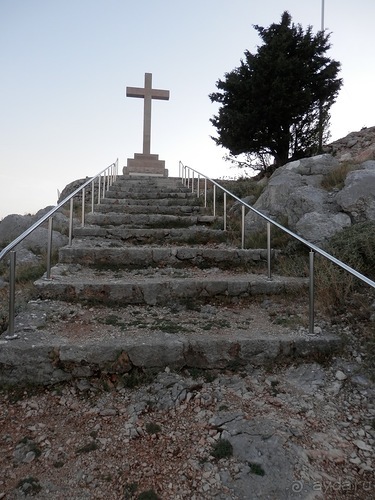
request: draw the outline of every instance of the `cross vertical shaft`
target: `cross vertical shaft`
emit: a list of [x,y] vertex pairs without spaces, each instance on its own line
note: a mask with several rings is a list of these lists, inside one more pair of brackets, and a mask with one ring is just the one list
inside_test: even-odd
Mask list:
[[151,105],[152,99],[169,100],[169,91],[158,89],[152,89],[152,73],[145,73],[145,81],[144,88],[132,87],[126,87],[126,97],[136,97],[144,99],[144,108],[143,131],[143,155],[149,155],[151,150]]

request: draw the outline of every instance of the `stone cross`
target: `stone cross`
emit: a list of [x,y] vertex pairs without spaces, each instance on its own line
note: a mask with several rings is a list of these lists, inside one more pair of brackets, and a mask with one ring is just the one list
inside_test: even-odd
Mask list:
[[152,99],[169,100],[169,90],[152,89],[152,73],[145,73],[145,83],[144,88],[132,87],[126,87],[126,97],[133,97],[144,98],[144,112],[143,135],[143,155],[150,155],[151,133],[151,103]]

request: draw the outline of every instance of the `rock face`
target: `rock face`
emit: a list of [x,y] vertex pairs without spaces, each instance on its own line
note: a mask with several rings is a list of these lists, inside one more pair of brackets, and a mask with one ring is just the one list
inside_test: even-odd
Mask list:
[[[287,226],[292,230],[312,243],[323,246],[335,233],[354,223],[369,220],[375,220],[375,161],[368,161],[354,166],[355,170],[347,175],[344,188],[340,190],[336,188],[329,190],[322,188],[322,181],[327,175],[335,172],[340,166],[340,161],[328,154],[324,154],[310,158],[295,161],[277,169],[271,177],[265,190],[254,205],[256,209],[273,219]],[[248,212],[246,219],[246,227],[248,231],[258,231],[264,228],[266,222],[252,212]]]
[[364,128],[356,132],[352,132],[345,137],[338,140],[325,147],[325,152],[326,152],[334,156],[341,162],[349,161],[352,162],[361,163],[367,160],[375,160],[375,125],[374,127]]
[[353,222],[363,222],[367,220],[375,220],[375,160],[363,162],[359,170],[352,171],[348,174],[345,182],[345,186],[337,195],[336,200],[343,211],[349,213]]
[[[17,261],[30,266],[37,265],[40,261],[40,255],[46,252],[48,237],[48,231],[46,224],[37,228],[18,245],[17,250]],[[47,207],[41,210],[35,215],[24,215],[12,214],[5,217],[0,223],[0,249],[4,248],[16,238],[29,228],[53,207]],[[54,217],[52,239],[52,248],[57,250],[68,243],[67,230],[69,226],[69,222],[67,217],[61,213],[57,213]],[[65,232],[62,235],[61,231]]]

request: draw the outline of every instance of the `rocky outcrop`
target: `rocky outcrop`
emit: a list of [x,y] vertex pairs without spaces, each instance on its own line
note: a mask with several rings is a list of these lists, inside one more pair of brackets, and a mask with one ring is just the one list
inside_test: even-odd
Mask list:
[[352,221],[356,223],[368,220],[375,220],[375,160],[370,160],[361,164],[359,169],[351,172],[347,176],[345,182],[345,187],[336,195],[336,200],[342,211],[350,214]]
[[340,162],[351,161],[349,162],[361,163],[367,160],[375,160],[375,126],[373,127],[365,127],[359,131],[355,132],[352,132],[345,137],[333,142],[325,147],[325,152],[335,156]]
[[[40,256],[46,252],[48,237],[48,232],[47,223],[36,229],[17,246],[17,262],[25,265],[32,266],[40,264]],[[0,223],[0,249],[4,248],[41,218],[46,213],[54,207],[49,206],[41,210],[36,215],[24,215],[12,214],[5,217]],[[67,236],[69,224],[68,218],[63,213],[55,213],[53,221],[52,244],[53,249],[57,250],[68,243],[68,238]]]
[[[354,223],[370,220],[375,220],[375,161],[369,161],[356,165],[354,170],[348,173],[345,180],[345,186],[341,190],[337,187],[326,189],[322,187],[322,181],[326,176],[334,173],[340,166],[340,161],[328,153],[310,158],[294,161],[276,170],[269,180],[267,187],[254,205],[256,209],[273,219],[287,226],[292,230],[312,243],[323,246],[335,233]],[[265,221],[252,212],[248,212],[246,219],[246,228],[250,232],[258,231],[264,229]]]

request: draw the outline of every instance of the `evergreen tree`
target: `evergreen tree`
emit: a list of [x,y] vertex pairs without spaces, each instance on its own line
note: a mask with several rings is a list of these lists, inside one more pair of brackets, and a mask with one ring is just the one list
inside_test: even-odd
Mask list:
[[293,24],[290,14],[285,11],[279,24],[273,24],[266,28],[254,26],[263,42],[255,55],[245,50],[245,56],[240,65],[216,83],[218,91],[209,95],[211,101],[221,104],[217,115],[210,120],[216,128],[219,136],[213,140],[219,145],[228,149],[232,157],[243,153],[262,159],[268,155],[273,156],[276,168],[291,160],[319,153],[321,148],[321,137],[328,134],[329,120],[329,109],[335,101],[343,81],[337,77],[341,64],[325,56],[330,47],[329,35],[321,31],[314,35],[310,25],[304,33],[302,26]]

